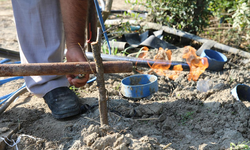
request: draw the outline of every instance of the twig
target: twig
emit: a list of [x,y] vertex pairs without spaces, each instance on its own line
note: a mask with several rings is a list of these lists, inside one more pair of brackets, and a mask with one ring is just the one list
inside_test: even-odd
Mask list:
[[96,75],[92,68],[90,64],[90,62],[85,53],[83,48],[79,42],[78,44],[83,52],[83,54],[88,63],[91,70],[94,75],[96,76]]
[[145,121],[154,120],[158,120],[160,118],[143,118],[139,119],[135,119],[135,120],[140,121]]
[[84,118],[94,122],[99,124],[101,123],[93,119],[88,117],[84,117]]
[[[121,119],[122,118],[118,115],[112,112],[109,112],[109,113],[114,115],[114,116],[118,117],[118,120],[117,121],[120,121]],[[116,121],[114,122],[116,123]]]
[[172,143],[170,143],[166,145],[163,149],[167,149]]

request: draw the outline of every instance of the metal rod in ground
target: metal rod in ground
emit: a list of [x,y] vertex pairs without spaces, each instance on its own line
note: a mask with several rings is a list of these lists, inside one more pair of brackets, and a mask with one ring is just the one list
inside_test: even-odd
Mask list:
[[[170,64],[170,68],[168,69],[172,70],[175,65],[182,65],[183,70],[185,71],[189,71],[190,69],[187,63],[183,62],[179,62],[173,61],[171,63],[169,61],[157,60],[157,61],[150,59],[143,59],[132,57],[117,56],[104,54],[101,54],[102,59],[106,61],[128,61],[132,62],[134,66],[144,67],[148,67],[149,69],[149,63],[151,67],[154,64],[159,64],[163,66],[168,66]],[[88,59],[93,60],[93,54],[90,52],[86,52]]]
[[[25,76],[46,75],[57,75],[78,74],[92,74],[91,67],[96,74],[96,69],[95,64],[94,62],[90,62],[90,67],[88,63],[89,62],[68,62],[66,63],[40,63],[20,64],[0,64],[0,76]],[[131,72],[133,67],[132,63],[128,61],[105,61],[107,62],[103,62],[104,72],[105,73],[122,73]]]

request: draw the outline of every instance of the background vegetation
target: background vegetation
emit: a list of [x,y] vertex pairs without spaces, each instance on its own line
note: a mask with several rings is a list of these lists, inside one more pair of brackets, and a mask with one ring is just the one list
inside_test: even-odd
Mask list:
[[126,0],[127,3],[133,4],[133,6],[141,7],[146,8],[148,12],[147,21],[158,23],[172,27],[207,38],[212,39],[225,44],[231,46],[245,50],[250,52],[250,0]]

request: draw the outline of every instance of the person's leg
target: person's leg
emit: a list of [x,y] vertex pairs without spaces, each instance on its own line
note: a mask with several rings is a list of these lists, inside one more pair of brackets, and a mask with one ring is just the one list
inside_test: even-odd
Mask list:
[[[36,63],[57,62],[61,62],[63,58],[64,50],[64,40],[63,27],[61,15],[60,6],[59,0],[34,0],[30,1],[22,0],[12,0],[13,7],[15,20],[16,22],[18,37],[20,45],[20,51],[21,59],[22,63]],[[81,112],[79,100],[75,93],[68,88],[69,83],[65,76],[57,76],[54,75],[50,76],[39,76],[25,77],[25,81],[28,88],[32,93],[39,97],[43,97],[45,101],[48,105],[52,112],[52,114],[56,119],[60,119],[76,115]],[[80,53],[79,49],[69,47],[71,52],[72,53],[68,54],[73,61],[84,61],[84,59],[75,54],[77,52],[82,55],[82,52]],[[81,107],[85,109],[81,111],[83,112],[87,109],[85,104]],[[81,43],[79,37],[76,41]],[[85,30],[83,25],[82,30]],[[72,57],[76,55],[76,58]]]
[[[60,9],[60,5],[59,0],[34,0],[30,1],[24,0],[12,0],[14,14],[18,37],[20,49],[20,55],[22,63],[39,63],[60,62],[63,60],[64,50],[64,35],[61,14]],[[26,85],[30,92],[34,94],[39,97],[43,97],[46,93],[58,87],[69,86],[69,84],[65,76],[50,75],[52,76],[28,76],[24,77]]]

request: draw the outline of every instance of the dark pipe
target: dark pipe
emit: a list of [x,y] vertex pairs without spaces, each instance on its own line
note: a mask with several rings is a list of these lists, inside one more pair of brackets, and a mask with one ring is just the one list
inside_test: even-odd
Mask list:
[[[170,65],[168,61],[155,61],[151,59],[143,59],[132,57],[117,56],[104,54],[101,54],[102,59],[105,61],[128,61],[132,62],[134,66],[147,67],[149,67],[149,63],[151,67],[154,64],[160,64],[164,66]],[[178,62],[174,61],[174,62],[172,61],[169,69],[172,70],[174,65],[182,65],[183,70],[185,71],[189,71],[190,69],[187,63],[183,62]],[[86,57],[87,55],[88,59],[93,60],[93,56],[92,52],[86,52]]]
[[10,50],[2,48],[0,48],[0,56],[6,58],[6,57],[9,58],[19,60],[20,59],[19,52],[18,51]]

